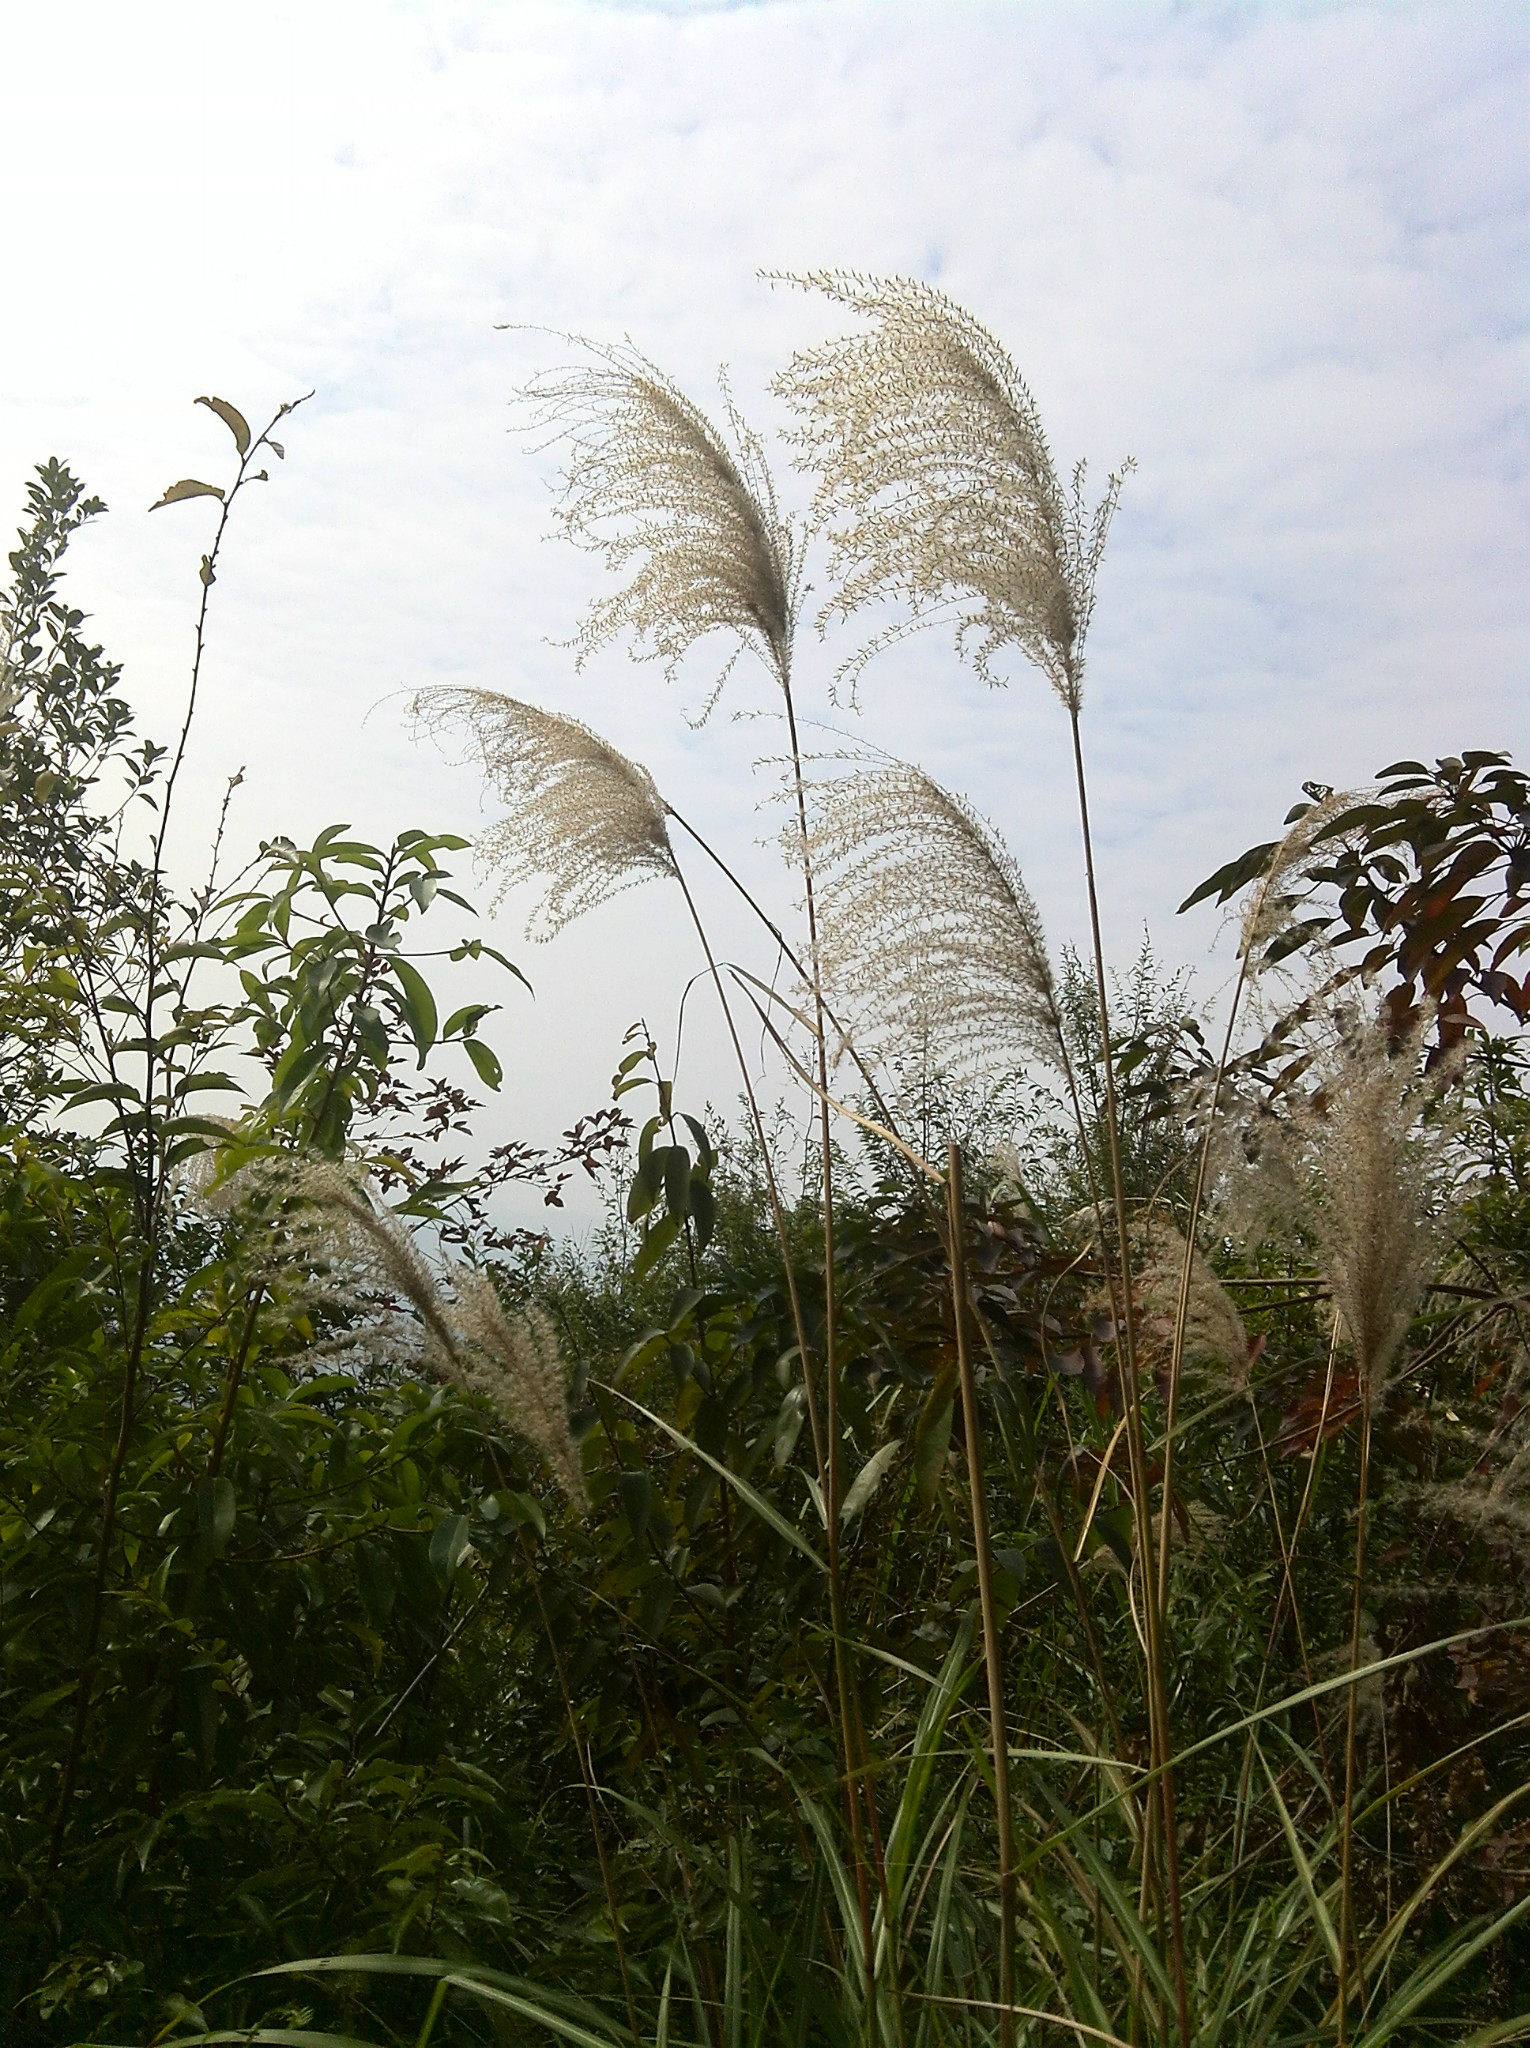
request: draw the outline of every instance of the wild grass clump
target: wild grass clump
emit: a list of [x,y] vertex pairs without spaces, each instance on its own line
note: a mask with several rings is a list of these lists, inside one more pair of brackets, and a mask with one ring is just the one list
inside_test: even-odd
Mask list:
[[[148,2039],[868,2043],[883,2048],[1054,2041],[1220,2048],[1522,2037],[1530,1691],[1524,1680],[1526,1104],[1520,948],[1526,780],[1500,755],[1395,765],[1367,793],[1324,793],[1195,893],[1238,906],[1239,966],[1215,1040],[1147,954],[1123,985],[1104,961],[1084,747],[1084,648],[1121,475],[1090,509],[1081,465],[1061,484],[1032,393],[994,336],[925,284],[831,274],[802,280],[862,323],[782,372],[812,501],[795,515],[727,390],[719,426],[633,346],[590,345],[522,392],[522,419],[563,464],[557,522],[612,578],[571,641],[578,670],[618,643],[674,675],[717,654],[706,709],[749,650],[785,732],[786,857],[801,917],[783,930],[639,767],[578,721],[482,690],[421,692],[418,724],[458,735],[502,810],[477,849],[502,889],[531,887],[538,939],[650,877],[679,887],[740,1068],[745,1132],[694,1106],[645,1025],[621,1049],[607,1122],[575,1124],[559,1157],[608,1178],[611,1214],[595,1246],[506,1253],[488,1192],[534,1167],[505,1145],[491,1178],[446,1155],[477,1106],[444,1076],[408,1095],[401,1069],[461,1050],[478,1082],[498,1085],[478,1003],[441,1022],[410,929],[448,890],[455,838],[269,843],[260,877],[168,917],[155,882],[132,934],[136,1008],[121,1029],[18,943],[3,990],[35,1070],[54,1002],[97,1062],[50,1098],[115,1117],[88,1141],[36,1108],[7,1135],[7,1637],[20,1734],[3,1750],[20,2010],[57,2041],[92,1998]],[[879,647],[941,619],[984,681],[1035,666],[1068,713],[1090,932],[1055,972],[1021,869],[997,828],[918,768],[852,742],[826,763],[803,748],[809,692],[860,691]],[[803,662],[797,619],[815,544],[823,543],[826,625],[884,605],[892,616],[837,672]],[[214,1051],[237,1044],[270,1082],[231,1118],[195,1113]],[[747,917],[703,921],[687,869],[711,862]],[[797,1091],[794,1172],[761,1089]],[[200,1008],[165,968],[207,961],[225,980]],[[76,650],[82,702],[106,684]]]

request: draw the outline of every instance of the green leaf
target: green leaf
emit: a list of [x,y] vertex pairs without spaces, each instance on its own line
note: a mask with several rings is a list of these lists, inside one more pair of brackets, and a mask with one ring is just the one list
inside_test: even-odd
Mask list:
[[788,1390],[780,1406],[774,1431],[773,1460],[778,1470],[783,1470],[790,1461],[801,1431],[806,1413],[806,1399],[804,1387],[797,1385]]
[[862,1513],[901,1451],[902,1445],[900,1439],[893,1439],[874,1453],[856,1476],[839,1507],[841,1523],[849,1523]]
[[682,1216],[688,1213],[691,1176],[691,1160],[684,1146],[675,1145],[665,1148],[663,1169],[666,1203],[671,1215]]
[[448,1040],[460,1033],[464,1036],[473,1036],[484,1017],[499,1010],[502,1006],[494,1004],[476,1003],[463,1006],[451,1014],[441,1031],[442,1041]]
[[651,1482],[646,1470],[623,1470],[619,1477],[619,1492],[623,1510],[635,1541],[641,1543],[649,1522],[652,1494]]
[[679,1236],[682,1225],[682,1217],[671,1214],[664,1217],[646,1232],[631,1269],[632,1279],[638,1279],[644,1276],[671,1247]]
[[221,488],[195,479],[183,479],[168,487],[160,500],[151,505],[150,512],[172,504],[199,497],[212,497],[222,501],[226,495]]
[[463,940],[451,950],[448,957],[454,961],[469,958],[476,960],[482,957],[488,957],[507,969],[534,995],[532,985],[524,973],[503,954],[480,939],[475,938]]
[[397,1580],[391,1553],[382,1543],[366,1538],[356,1541],[355,1558],[360,1596],[368,1618],[374,1628],[381,1628],[389,1618],[396,1598]]
[[1251,848],[1235,860],[1226,864],[1201,883],[1177,908],[1180,914],[1215,894],[1218,903],[1224,903],[1241,889],[1264,874],[1279,842],[1267,842]]
[[948,1369],[936,1382],[923,1406],[916,1426],[914,1460],[916,1484],[920,1499],[927,1507],[935,1501],[941,1472],[949,1450],[952,1432],[954,1401],[954,1371]]
[[197,1514],[199,1535],[203,1557],[209,1561],[219,1558],[226,1548],[234,1528],[237,1508],[237,1498],[233,1484],[225,1475],[201,1480],[197,1489]]
[[715,1223],[715,1199],[709,1183],[705,1178],[697,1176],[692,1178],[689,1189],[689,1211],[695,1227],[698,1249],[705,1249],[711,1239]]
[[459,1567],[471,1547],[470,1524],[465,1515],[447,1515],[437,1524],[429,1546],[429,1557],[432,1568],[443,1578],[450,1579]]
[[227,425],[234,438],[237,450],[241,457],[247,453],[251,438],[251,431],[242,414],[228,402],[216,397],[200,396],[194,402],[211,410]]
[[627,1395],[613,1388],[613,1392],[639,1415],[658,1428],[679,1447],[692,1453],[708,1466],[779,1536],[822,1571],[828,1570],[822,1559],[796,1528],[781,1515],[754,1487],[724,1464],[701,1449],[700,1445]]
[[715,1162],[715,1153],[705,1128],[696,1118],[684,1113],[681,1120],[688,1126],[694,1137],[698,1148],[697,1173],[709,1174]]
[[406,1023],[414,1040],[419,1056],[418,1065],[422,1068],[437,1035],[437,1014],[435,1001],[428,985],[418,971],[404,959],[395,957],[388,963],[397,983],[396,995]]
[[502,1066],[497,1056],[488,1046],[476,1039],[468,1038],[461,1042],[481,1081],[492,1091],[498,1092],[503,1076]]

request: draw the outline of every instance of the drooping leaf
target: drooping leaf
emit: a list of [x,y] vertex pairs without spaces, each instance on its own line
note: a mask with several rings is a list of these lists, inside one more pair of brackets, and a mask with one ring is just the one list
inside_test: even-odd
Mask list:
[[914,1458],[916,1484],[920,1499],[926,1507],[935,1501],[940,1476],[951,1442],[954,1405],[954,1370],[948,1370],[940,1376],[922,1407],[916,1428]]
[[363,1606],[374,1628],[381,1628],[390,1616],[397,1594],[397,1579],[391,1555],[384,1544],[373,1539],[365,1538],[357,1540],[355,1551],[358,1584]]
[[414,1040],[419,1057],[418,1064],[423,1069],[427,1055],[436,1041],[438,1020],[435,1002],[430,988],[416,968],[403,958],[393,957],[389,963],[397,985],[396,993],[405,1022]]
[[205,395],[197,398],[195,402],[215,413],[228,427],[234,438],[237,450],[241,457],[248,451],[252,433],[242,414],[230,403],[220,398]]
[[227,1547],[235,1525],[237,1498],[234,1486],[226,1476],[220,1475],[200,1481],[197,1491],[197,1512],[199,1537],[203,1556],[210,1561],[217,1559]]
[[853,1521],[863,1512],[901,1452],[901,1440],[894,1439],[876,1451],[856,1475],[840,1506],[841,1523]]
[[647,1232],[632,1265],[631,1272],[634,1279],[642,1278],[673,1245],[680,1234],[682,1219],[678,1216],[671,1214],[665,1216]]
[[1200,883],[1178,907],[1179,914],[1213,896],[1219,904],[1226,902],[1241,889],[1264,873],[1278,842],[1271,841],[1252,847],[1236,859],[1226,864]]
[[623,1470],[619,1477],[619,1491],[623,1510],[635,1541],[641,1543],[648,1526],[651,1508],[652,1488],[648,1473],[643,1470]]
[[461,1042],[480,1079],[491,1092],[497,1092],[501,1084],[503,1073],[501,1062],[491,1048],[477,1039],[467,1038]]
[[148,508],[152,511],[172,504],[199,497],[210,497],[223,501],[225,494],[222,488],[194,479],[182,479],[168,487],[162,497]]
[[454,1575],[471,1547],[470,1523],[466,1515],[448,1514],[439,1521],[433,1533],[429,1548],[429,1557],[432,1568],[442,1577],[448,1579]]

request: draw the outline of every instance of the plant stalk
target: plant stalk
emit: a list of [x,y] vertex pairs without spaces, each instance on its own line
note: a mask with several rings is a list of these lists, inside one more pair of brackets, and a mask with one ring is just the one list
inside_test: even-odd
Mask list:
[[1337,2019],[1339,2048],[1347,2048],[1351,1946],[1355,1947],[1355,1966],[1362,2003],[1364,1999],[1363,1967],[1354,1933],[1352,1885],[1353,1867],[1354,1799],[1357,1755],[1358,1672],[1363,1594],[1369,1469],[1372,1431],[1372,1401],[1368,1385],[1363,1400],[1359,1463],[1357,1522],[1353,1586],[1349,1684],[1346,1715],[1345,1784],[1341,1837],[1341,1886],[1339,1940],[1339,1977]]
[[[1123,1314],[1122,1347],[1128,1443],[1136,1505],[1135,1523],[1143,1594],[1144,1631],[1153,1761],[1160,1771],[1157,1803],[1169,1896],[1172,1960],[1181,2040],[1189,2048],[1190,2029],[1169,1725],[1157,1597],[1157,1574],[1137,1366],[1135,1321],[1131,1280],[1127,1207],[1120,1149],[1120,1128],[1089,807],[1078,708],[1070,705],[1070,720],[1101,1036],[1101,1048]],[[1168,1503],[1165,1497],[1163,1541],[1168,1542]]]
[[997,1811],[1000,1883],[1000,2048],[1014,2048],[1014,1967],[1015,1879],[1012,1812],[1000,1637],[994,1583],[991,1538],[981,1460],[980,1417],[969,1343],[969,1301],[964,1239],[962,1165],[959,1147],[953,1142],[948,1148],[947,1223],[957,1361],[962,1401],[974,1544],[979,1588]]

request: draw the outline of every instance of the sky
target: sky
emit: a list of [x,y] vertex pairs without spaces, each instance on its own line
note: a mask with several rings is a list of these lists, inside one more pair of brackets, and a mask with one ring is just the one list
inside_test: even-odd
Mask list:
[[[1003,341],[1036,394],[1060,467],[1135,460],[1100,580],[1084,716],[1108,952],[1127,965],[1144,933],[1211,998],[1227,971],[1215,913],[1174,908],[1206,873],[1275,829],[1306,778],[1349,785],[1394,759],[1525,744],[1530,615],[1526,439],[1530,11],[1517,4],[1172,5],[1172,0],[763,0],[719,7],[554,1],[67,4],[0,17],[7,302],[0,338],[0,519],[13,524],[33,462],[63,456],[112,509],[75,547],[70,592],[116,659],[145,731],[168,737],[183,710],[207,503],[146,510],[176,477],[226,478],[232,445],[196,395],[221,394],[257,421],[308,390],[272,484],[242,499],[224,559],[174,858],[196,873],[228,776],[243,768],[229,828],[237,845],[344,821],[377,839],[410,825],[472,833],[488,822],[473,774],[405,729],[405,696],[440,682],[498,689],[581,717],[642,762],[782,915],[792,907],[756,762],[779,748],[765,676],[739,668],[709,724],[692,728],[711,670],[672,683],[613,649],[576,674],[565,642],[602,583],[599,564],[548,535],[556,456],[512,430],[515,386],[569,355],[556,330],[636,342],[706,408],[725,362],[742,411],[770,434],[785,423],[768,381],[789,356],[851,318],[759,274],[836,267],[923,277],[961,301]],[[537,997],[474,983],[506,1006],[489,1027],[509,1074],[488,1128],[541,1142],[606,1101],[623,1031],[639,1015],[672,1045],[679,992],[698,964],[677,893],[660,882],[616,900],[544,949],[523,942],[524,900],[482,928],[529,972]],[[925,767],[1000,825],[1059,945],[1086,935],[1065,715],[1033,672],[991,692],[931,633],[868,671],[856,733]],[[724,1037],[700,998],[688,1006],[682,1097],[733,1100]],[[853,640],[805,634],[797,676],[807,712],[831,717],[825,685]],[[770,959],[707,879],[702,904],[721,950],[763,971]],[[808,495],[778,443],[782,496]]]

